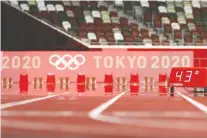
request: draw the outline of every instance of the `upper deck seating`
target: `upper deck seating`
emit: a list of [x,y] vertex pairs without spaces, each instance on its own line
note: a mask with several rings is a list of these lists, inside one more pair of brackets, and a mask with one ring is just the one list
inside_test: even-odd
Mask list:
[[49,1],[37,0],[39,1],[32,0],[24,1],[10,0],[10,4],[20,8],[20,9],[48,22],[57,27],[62,27],[65,31],[74,36],[93,45],[143,45],[147,46],[166,45],[191,45],[198,46],[206,45],[207,39],[207,2],[198,0],[196,1],[185,0],[169,1],[162,0],[150,1],[145,0],[143,1],[63,1]]

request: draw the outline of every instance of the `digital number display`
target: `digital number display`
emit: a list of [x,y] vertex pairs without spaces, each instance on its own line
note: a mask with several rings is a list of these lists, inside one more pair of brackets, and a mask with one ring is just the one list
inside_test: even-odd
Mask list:
[[193,71],[177,71],[176,74],[176,76],[179,80],[179,82],[191,82],[192,77],[193,73]]
[[171,69],[170,79],[169,84],[178,87],[207,87],[207,68],[203,68],[187,67],[176,67]]

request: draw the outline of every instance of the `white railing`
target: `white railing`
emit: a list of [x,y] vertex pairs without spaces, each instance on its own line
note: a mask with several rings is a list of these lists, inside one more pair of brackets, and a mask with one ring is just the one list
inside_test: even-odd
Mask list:
[[133,45],[86,45],[90,48],[104,48],[119,49],[207,49],[207,46],[149,46]]

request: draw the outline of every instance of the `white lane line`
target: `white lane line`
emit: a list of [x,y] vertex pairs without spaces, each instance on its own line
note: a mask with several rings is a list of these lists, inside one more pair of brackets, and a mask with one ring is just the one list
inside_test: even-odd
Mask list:
[[6,116],[9,117],[14,117],[18,116],[25,117],[64,117],[79,116],[84,116],[84,113],[82,112],[66,111],[18,111],[14,110],[16,111],[12,110],[14,111],[2,111],[1,114],[2,117]]
[[[93,125],[86,124],[64,123],[53,123],[49,121],[46,123],[43,121],[35,121],[29,120],[31,121],[19,120],[12,120],[2,119],[1,121],[1,125],[2,129],[11,128],[27,130],[47,131],[56,132],[66,132],[71,133],[71,132],[79,134],[90,134],[91,137],[95,137],[98,135],[104,135],[106,138],[107,136],[114,137],[122,136],[124,135],[130,137],[144,137],[148,136],[149,137],[148,133],[143,133],[137,129],[135,130],[134,126],[132,129],[127,127],[119,129],[119,126],[114,127],[114,126],[105,127],[107,126],[105,125],[97,125],[93,124]],[[179,133],[180,134],[181,134],[179,125],[183,125],[187,127],[192,127],[196,129],[196,130],[206,132],[206,125],[204,126],[205,121],[204,123],[203,121],[203,125],[197,124],[188,124],[188,121],[180,123],[181,124],[175,124],[173,120],[172,122],[169,122],[168,126],[174,125],[178,125],[176,127]],[[169,131],[172,132],[172,133],[177,131]],[[148,120],[148,123],[150,123],[150,120]],[[192,132],[192,128],[190,129]]]
[[163,128],[165,128],[179,130],[190,130],[206,132],[206,125],[207,127],[206,121],[196,121],[176,120],[172,119],[174,120],[159,119],[159,121],[155,119],[144,119],[124,118],[116,116],[110,115],[106,115],[102,114],[106,109],[114,103],[126,93],[124,92],[120,94],[106,102],[102,104],[96,108],[90,111],[88,114],[89,117],[94,120],[103,122],[108,123],[120,125],[131,125],[141,127]]
[[203,113],[199,111],[195,112],[189,111],[162,111],[158,112],[152,111],[132,111],[134,112],[128,111],[116,111],[111,113],[113,114],[111,115],[114,115],[119,117],[130,118],[128,117],[133,118],[144,118],[148,117],[153,118],[161,118],[165,117],[170,118],[203,118],[207,119],[207,116]]
[[170,129],[179,130],[189,130],[206,132],[207,122],[203,120],[194,120],[190,121],[185,119],[164,119],[142,118],[124,118],[115,116],[101,115],[96,118],[95,119],[95,120],[100,121],[107,123],[115,124],[120,125],[126,125],[140,127],[144,127],[159,128],[163,129],[162,128],[166,129],[166,128]]
[[[7,108],[16,106],[23,105],[35,102],[44,100],[49,99],[60,95],[50,95],[48,96],[47,96],[36,98],[25,100],[21,101],[13,102],[6,103],[1,105],[1,110]],[[69,92],[61,94],[62,95],[68,94],[71,92]]]
[[183,94],[179,92],[175,92],[187,101],[202,111],[207,114],[207,106],[204,105],[198,102]]
[[[14,120],[2,119],[1,121],[1,125],[2,129],[12,128],[19,129],[27,130],[31,130],[35,132],[34,130],[42,132],[43,131],[48,131],[50,135],[48,137],[53,135],[54,134],[49,132],[55,132],[59,133],[63,132],[68,133],[75,133],[79,134],[84,135],[88,134],[89,136],[87,137],[97,137],[97,135],[101,136],[110,137],[121,137],[124,135],[130,137],[134,137],[143,136],[143,137],[147,134],[145,133],[137,133],[137,131],[131,131],[130,129],[126,129],[130,131],[117,131],[119,128],[110,127],[106,127],[105,125],[94,124],[82,123],[63,123],[65,122],[59,123],[55,122],[53,123],[50,121],[49,120],[46,124],[44,121],[37,121],[29,120],[31,121],[19,120]],[[123,128],[121,128],[121,130],[123,130]],[[10,135],[9,133],[8,136]]]
[[[94,125],[83,124],[67,123],[60,123],[48,121],[46,124],[44,121],[35,121],[29,120],[31,121],[19,120],[12,120],[2,119],[1,122],[1,127],[11,128],[27,130],[47,131],[56,132],[76,133],[79,134],[89,134],[93,136],[94,134],[97,135],[118,135],[121,133],[117,131],[113,131],[113,129],[109,128],[104,127],[106,126]],[[52,137],[52,134],[51,135]]]
[[92,110],[88,113],[89,117],[93,119],[97,119],[98,116],[102,114],[101,113],[114,103],[126,93],[127,92],[123,92],[118,95],[114,97],[106,102],[102,104],[96,108]]

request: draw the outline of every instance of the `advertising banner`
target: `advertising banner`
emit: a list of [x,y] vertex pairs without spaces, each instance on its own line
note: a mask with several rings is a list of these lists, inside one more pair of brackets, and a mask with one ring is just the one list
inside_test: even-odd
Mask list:
[[92,77],[96,77],[98,81],[102,81],[104,77],[104,74],[112,73],[114,77],[129,77],[131,73],[139,73],[140,78],[149,77],[153,77],[157,78],[159,73],[165,73],[169,74],[170,69],[173,67],[186,67],[193,66],[193,52],[189,51],[131,51],[114,50],[110,51],[96,51],[76,52],[68,51],[56,52],[52,51],[42,52],[2,52],[2,77],[12,77],[14,81],[19,82],[19,75],[26,72],[31,80],[35,77],[41,77],[45,78],[48,73],[54,73],[58,77],[62,77],[67,76],[73,81],[75,81],[78,73],[83,73],[87,76]]

